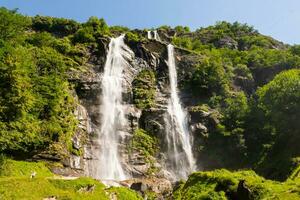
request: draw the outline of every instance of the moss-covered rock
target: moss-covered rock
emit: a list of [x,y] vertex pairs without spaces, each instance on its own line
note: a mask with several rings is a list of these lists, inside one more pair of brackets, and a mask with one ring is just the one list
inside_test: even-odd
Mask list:
[[156,85],[156,82],[155,73],[151,70],[142,70],[133,81],[133,98],[134,102],[138,108],[144,109],[148,109],[154,106],[155,106]]
[[197,200],[204,199],[212,199],[210,200],[219,199],[241,199],[245,200],[276,199],[300,199],[300,181],[293,181],[289,180],[283,183],[267,180],[257,175],[252,171],[244,171],[230,172],[226,170],[217,170],[210,172],[197,172],[190,175],[188,179],[185,183],[181,183],[177,188],[174,193],[174,199],[186,199],[190,200],[197,199]]
[[140,152],[144,155],[146,159],[151,156],[155,156],[159,149],[158,144],[158,140],[155,136],[150,133],[149,133],[142,129],[136,129],[133,136],[131,143],[131,148],[132,148]]

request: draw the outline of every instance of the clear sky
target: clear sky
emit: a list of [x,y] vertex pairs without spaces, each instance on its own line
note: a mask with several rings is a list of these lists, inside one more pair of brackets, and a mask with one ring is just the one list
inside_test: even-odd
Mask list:
[[169,26],[184,25],[189,26],[192,30],[214,24],[217,21],[225,20],[231,22],[237,21],[252,25],[263,34],[269,35],[277,39],[290,44],[300,44],[300,0],[0,0],[0,5],[11,9],[18,8],[21,13],[32,16],[39,14],[44,15],[69,18],[82,22],[86,21],[91,16],[97,16],[105,19],[109,25],[120,25],[127,26],[131,28],[148,28],[157,27],[161,25],[171,25]]

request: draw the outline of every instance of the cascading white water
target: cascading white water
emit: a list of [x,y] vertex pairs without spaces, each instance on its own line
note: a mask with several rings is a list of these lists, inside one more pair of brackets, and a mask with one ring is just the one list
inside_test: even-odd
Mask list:
[[122,102],[123,83],[124,79],[123,74],[123,69],[129,66],[127,60],[132,57],[133,53],[124,42],[124,35],[117,38],[112,38],[109,45],[109,51],[107,55],[104,71],[101,84],[102,92],[102,96],[100,108],[101,118],[101,126],[97,140],[100,147],[98,156],[98,160],[96,168],[96,178],[104,180],[123,180],[127,178],[122,166],[121,158],[119,155],[119,150],[118,148],[121,137],[122,131],[125,127],[126,123],[126,119],[124,113],[124,106]]
[[189,131],[186,112],[183,109],[181,105],[177,90],[177,76],[173,45],[169,44],[168,47],[168,67],[169,71],[170,91],[170,98],[168,99],[168,103],[167,112],[164,117],[165,121],[165,125],[167,148],[167,155],[166,166],[176,180],[183,178],[185,179],[191,172],[195,170],[195,160],[192,151],[192,137]]
[[[155,30],[153,31],[147,31],[147,38],[149,39],[153,39],[159,41],[161,41],[160,37],[157,31],[158,30]],[[153,36],[152,33],[152,32],[153,32]]]
[[153,31],[154,35],[154,39],[158,41],[162,41],[161,40],[157,31],[158,30],[155,30]]
[[152,35],[151,31],[147,31],[147,35],[148,39],[152,39]]

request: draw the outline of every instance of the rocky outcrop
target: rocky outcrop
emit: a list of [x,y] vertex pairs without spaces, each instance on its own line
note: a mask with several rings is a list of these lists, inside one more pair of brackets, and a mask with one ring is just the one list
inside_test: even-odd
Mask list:
[[145,199],[149,198],[148,197],[149,192],[155,193],[155,199],[164,199],[169,196],[171,195],[172,189],[172,185],[170,181],[166,179],[156,178],[152,178],[148,179],[134,179],[129,181],[125,181],[122,183],[130,186],[130,189],[134,190],[140,193],[144,196]]
[[[164,140],[164,118],[169,91],[168,67],[166,63],[167,57],[167,51],[166,44],[155,40],[149,40],[141,42],[126,41],[135,54],[133,59],[129,60],[131,67],[125,69],[124,73],[125,77],[125,85],[126,89],[123,95],[125,103],[125,112],[128,122],[128,127],[125,128],[123,139],[120,144],[120,150],[122,153],[123,165],[128,174],[138,178],[147,177],[170,178],[170,174],[164,169],[163,162],[165,158],[163,154],[159,153],[152,157],[145,158],[145,155],[141,152],[128,148],[134,132],[137,128],[141,128],[152,134],[158,139],[161,150],[165,149]],[[101,119],[99,107],[101,99],[101,80],[107,47],[109,40],[100,38],[97,51],[91,51],[86,72],[79,75],[73,74],[71,81],[75,83],[76,87],[76,94],[78,98],[79,105],[76,114],[79,121],[79,131],[75,134],[72,142],[75,150],[82,151],[81,155],[71,155],[69,162],[69,166],[73,169],[83,169],[87,172],[93,172],[93,160],[96,156],[94,154],[98,149],[97,145],[94,141],[101,123]],[[155,99],[154,105],[150,108],[140,109],[134,104],[132,95],[133,91],[132,84],[136,76],[144,69],[153,70],[156,78]],[[179,85],[182,85],[185,79],[191,77],[193,73],[194,66],[197,62],[198,55],[192,53],[183,49],[176,49],[176,60],[178,69],[178,77]],[[204,135],[207,130],[204,124],[198,119],[191,117],[191,128],[195,133],[201,131]],[[194,106],[198,100],[186,92],[182,92],[184,106]],[[85,140],[80,136],[85,133]]]

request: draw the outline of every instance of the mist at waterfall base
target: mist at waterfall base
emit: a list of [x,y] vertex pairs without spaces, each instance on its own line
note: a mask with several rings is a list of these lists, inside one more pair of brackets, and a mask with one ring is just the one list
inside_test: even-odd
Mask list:
[[177,180],[182,179],[186,179],[190,173],[195,170],[195,160],[192,151],[192,137],[189,131],[187,118],[187,114],[183,109],[178,95],[177,80],[177,76],[173,45],[169,44],[168,47],[168,67],[169,71],[170,91],[170,96],[168,100],[167,112],[164,117],[165,123],[165,134],[167,145],[167,155],[166,166],[167,170],[171,172],[172,176]]
[[97,154],[97,161],[93,167],[95,168],[93,176],[98,179],[105,180],[124,180],[129,178],[122,168],[122,157],[120,156],[118,147],[122,136],[122,131],[126,125],[127,121],[125,117],[122,97],[124,77],[123,76],[123,69],[130,64],[126,61],[133,56],[133,52],[124,44],[124,35],[120,36],[121,37],[111,39],[105,65],[101,84],[102,92],[102,98],[100,103],[101,123],[100,131],[96,142],[99,144],[99,151]]

